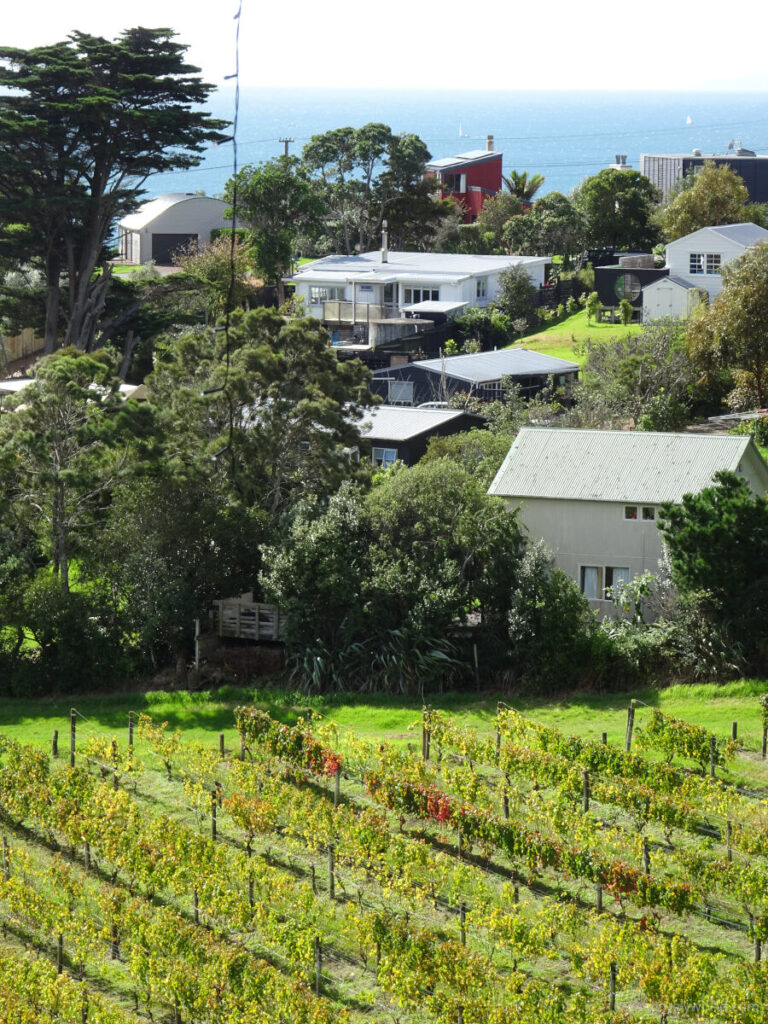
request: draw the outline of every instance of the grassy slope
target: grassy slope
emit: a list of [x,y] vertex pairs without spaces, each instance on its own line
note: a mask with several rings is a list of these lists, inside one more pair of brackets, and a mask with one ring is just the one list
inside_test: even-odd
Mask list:
[[588,323],[586,311],[582,310],[577,313],[554,325],[525,337],[511,347],[523,347],[555,357],[583,364],[585,356],[574,351],[576,345],[589,339],[596,341],[604,341],[616,336],[639,333],[643,326],[638,323],[625,327],[619,324],[604,323]]
[[[277,689],[260,690],[225,688],[212,693],[163,692],[99,697],[76,697],[58,700],[0,700],[0,733],[49,748],[54,728],[59,730],[60,751],[68,750],[68,718],[70,705],[77,708],[80,734],[92,732],[126,734],[128,710],[148,712],[156,721],[168,721],[172,728],[181,727],[186,736],[211,743],[218,732],[224,732],[227,747],[235,745],[232,710],[237,704],[256,701],[278,717],[291,721],[307,706],[361,733],[407,742],[419,738],[408,729],[419,717],[422,701],[379,696],[308,698]],[[732,722],[737,720],[739,735],[752,750],[760,745],[761,730],[758,697],[768,691],[766,681],[740,681],[722,685],[708,684],[600,695],[574,694],[557,700],[509,699],[509,704],[538,720],[581,736],[597,739],[606,731],[609,743],[623,743],[628,700],[631,696],[664,712],[704,726],[724,736],[730,736]],[[496,709],[496,696],[467,694],[431,698],[431,703],[458,715],[463,724],[488,732]],[[640,727],[647,714],[641,705],[635,718]]]

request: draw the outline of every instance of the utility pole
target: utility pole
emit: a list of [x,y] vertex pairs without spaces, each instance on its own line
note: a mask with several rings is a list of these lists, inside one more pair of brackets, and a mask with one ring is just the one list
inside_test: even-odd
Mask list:
[[278,141],[284,144],[284,155],[287,157],[289,154],[289,145],[295,141],[295,139],[290,137],[281,137]]

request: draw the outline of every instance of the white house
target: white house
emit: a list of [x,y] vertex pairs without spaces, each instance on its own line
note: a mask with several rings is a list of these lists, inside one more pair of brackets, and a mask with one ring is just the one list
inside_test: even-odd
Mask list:
[[[386,326],[387,322],[398,321],[403,325],[420,318],[443,320],[448,316],[459,314],[468,307],[484,307],[499,296],[499,274],[515,266],[524,266],[533,286],[543,286],[549,257],[497,256],[388,251],[385,245],[381,250],[349,256],[331,255],[305,265],[285,281],[294,284],[296,296],[302,298],[309,314],[329,324],[344,323]],[[373,346],[385,334],[381,329],[368,338]]]
[[747,248],[760,242],[768,242],[768,230],[751,223],[734,224],[702,228],[667,245],[666,253],[669,276],[646,286],[643,291],[643,318],[645,322],[667,316],[686,318],[704,291],[711,300],[722,291],[721,269],[744,253]]
[[605,590],[642,573],[657,571],[663,552],[662,537],[656,526],[661,502],[680,502],[685,493],[697,493],[711,484],[715,472],[728,469],[742,476],[755,494],[768,492],[768,467],[749,437],[710,435],[538,428],[522,428],[488,491],[505,499],[510,506],[518,507],[520,519],[534,540],[542,539],[553,554],[556,566],[576,581],[594,608],[609,616],[614,610]]
[[134,264],[143,264],[152,261],[159,264],[168,264],[172,262],[173,253],[193,242],[203,245],[210,242],[212,230],[231,227],[231,221],[225,219],[226,203],[222,200],[190,193],[168,193],[146,202],[134,213],[123,218],[118,224],[118,248],[121,259]]

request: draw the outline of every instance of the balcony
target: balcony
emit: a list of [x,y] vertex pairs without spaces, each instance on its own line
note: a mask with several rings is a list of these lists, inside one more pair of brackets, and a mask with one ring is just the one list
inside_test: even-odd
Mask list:
[[367,324],[384,320],[399,319],[402,315],[396,306],[380,304],[367,303],[345,300],[328,300],[323,302],[323,321],[329,323]]

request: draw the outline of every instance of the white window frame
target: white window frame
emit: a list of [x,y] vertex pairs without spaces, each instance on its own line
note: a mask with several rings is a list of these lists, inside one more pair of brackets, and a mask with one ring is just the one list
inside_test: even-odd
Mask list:
[[719,275],[721,268],[721,254],[717,253],[689,253],[689,275]]
[[488,291],[488,277],[482,277],[477,279],[476,284],[476,299],[486,299]]
[[309,299],[310,305],[318,305],[325,301],[344,301],[345,295],[345,288],[342,286],[329,286],[318,285],[309,287]]
[[623,517],[625,521],[638,521],[640,513],[639,510],[639,506],[635,505],[625,505],[624,510]]
[[643,522],[656,522],[656,506],[643,505],[641,514]]
[[372,464],[383,468],[387,468],[395,464],[397,460],[398,453],[397,449],[378,447],[372,447]]
[[403,287],[403,306],[413,305],[425,301],[440,301],[440,289],[422,285],[412,285]]

